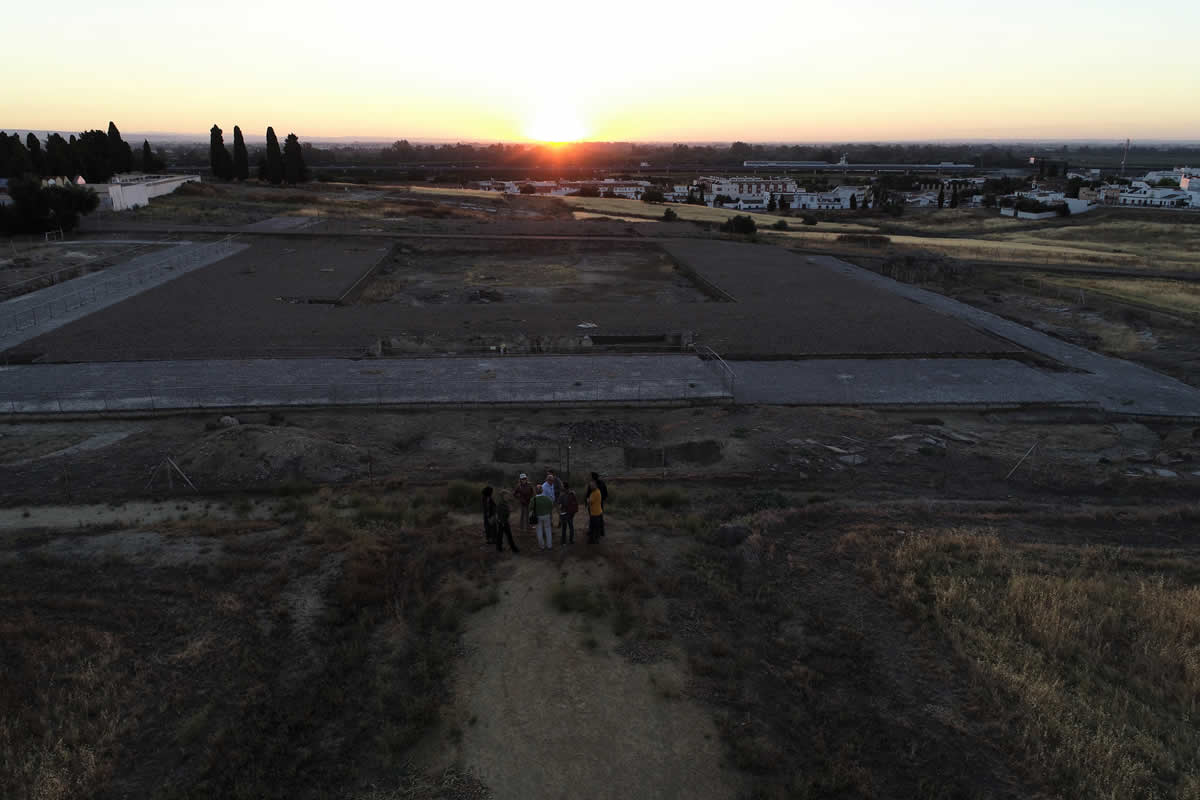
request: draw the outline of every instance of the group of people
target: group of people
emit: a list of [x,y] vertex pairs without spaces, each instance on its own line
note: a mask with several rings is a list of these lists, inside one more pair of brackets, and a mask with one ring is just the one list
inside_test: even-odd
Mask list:
[[[530,482],[526,473],[520,473],[517,485],[511,490],[501,490],[498,503],[493,487],[489,485],[482,490],[482,511],[486,543],[494,543],[501,552],[505,539],[513,553],[520,552],[513,539],[510,515],[515,500],[519,513],[518,525],[535,528],[540,550],[553,549],[554,533],[553,519],[557,510],[559,532],[562,545],[574,544],[575,535],[575,518],[580,508],[576,492],[552,470],[547,470],[544,483],[535,485]],[[584,496],[588,517],[588,543],[597,543],[604,534],[604,504],[608,497],[608,485],[593,471]]]

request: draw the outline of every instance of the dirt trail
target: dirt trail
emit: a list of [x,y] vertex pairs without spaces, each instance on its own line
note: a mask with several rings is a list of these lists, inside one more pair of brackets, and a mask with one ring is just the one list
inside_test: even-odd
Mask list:
[[511,573],[500,586],[500,602],[472,616],[463,634],[467,655],[458,668],[455,709],[447,715],[462,735],[457,744],[448,744],[440,758],[456,763],[488,786],[497,800],[572,797],[605,798],[653,797],[657,798],[734,797],[739,785],[736,775],[722,766],[723,748],[713,721],[701,707],[678,694],[686,679],[681,662],[635,665],[613,652],[619,642],[606,621],[557,612],[548,602],[549,593],[561,578],[573,585],[601,585],[608,571],[601,559],[568,560],[561,564],[525,551],[511,562]]

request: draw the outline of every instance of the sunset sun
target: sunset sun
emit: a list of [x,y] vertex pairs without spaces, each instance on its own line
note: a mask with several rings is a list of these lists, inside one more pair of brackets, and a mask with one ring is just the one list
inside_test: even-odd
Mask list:
[[585,127],[578,114],[570,107],[558,106],[541,109],[533,118],[528,127],[529,138],[544,142],[573,142],[582,139],[586,134]]

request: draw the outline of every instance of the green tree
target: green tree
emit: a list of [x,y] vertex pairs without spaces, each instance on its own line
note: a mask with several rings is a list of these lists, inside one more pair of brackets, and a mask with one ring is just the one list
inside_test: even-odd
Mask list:
[[146,172],[159,172],[165,169],[166,165],[164,160],[160,157],[154,154],[148,140],[144,140],[142,148],[142,170]]
[[46,175],[46,163],[39,139],[31,132],[27,134],[26,145],[32,165],[34,173],[42,176]]
[[19,134],[14,132],[11,136],[0,133],[0,177],[12,179],[19,178],[33,170],[32,162],[28,150],[21,140]]
[[43,187],[37,177],[30,176],[10,182],[9,191],[13,202],[11,206],[0,206],[0,228],[8,233],[38,233],[59,229],[65,232],[73,230],[78,224],[80,216],[95,210],[99,203],[97,195],[90,189],[73,186],[57,187]]
[[641,196],[641,200],[648,203],[653,202],[664,202],[665,196],[661,190],[654,188],[650,188],[645,190]]
[[220,127],[214,124],[210,130],[210,166],[213,176],[225,180],[230,180],[233,176],[233,162],[223,142],[223,133]]
[[937,204],[939,209],[944,208],[945,200],[945,196],[944,187],[939,190],[937,197]]
[[957,185],[952,185],[952,192],[950,202],[950,206],[952,209],[958,207],[959,202],[958,189]]
[[755,233],[757,229],[757,225],[752,217],[748,215],[736,215],[721,225],[721,230],[724,232],[746,235],[751,235]]
[[308,171],[303,159],[303,153],[301,144],[296,134],[290,132],[285,141],[283,151],[284,173],[285,179],[288,184],[294,185],[308,180]]
[[851,193],[849,203],[849,210],[857,210],[857,202],[856,195],[852,194]]
[[87,182],[94,183],[105,183],[113,176],[114,169],[110,154],[110,144],[109,137],[101,130],[91,130],[81,133],[75,143],[73,150],[81,173]]
[[767,208],[767,212],[775,212],[778,207],[775,196],[772,192],[769,197]]
[[248,155],[243,136],[239,126],[235,125],[234,131],[233,176],[236,180],[243,181],[249,178]]
[[133,159],[131,147],[122,138],[114,122],[110,121],[108,126],[107,137],[109,145],[109,156],[113,171],[118,173],[132,171],[133,165]]
[[519,188],[519,193],[525,195],[531,195],[536,193],[536,190],[534,186],[530,184],[522,184]]
[[266,178],[272,185],[279,185],[283,180],[284,175],[282,155],[276,135],[272,127],[268,127],[266,133]]
[[71,178],[78,174],[71,146],[62,136],[56,133],[50,133],[47,139],[46,156],[47,173],[54,175],[61,175]]

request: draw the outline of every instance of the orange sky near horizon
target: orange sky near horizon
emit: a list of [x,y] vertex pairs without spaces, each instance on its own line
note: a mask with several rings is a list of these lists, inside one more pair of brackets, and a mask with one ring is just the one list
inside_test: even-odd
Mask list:
[[[903,4],[863,1],[846,7],[780,7],[729,26],[730,5],[661,6],[615,0],[601,7],[534,2],[417,9],[369,2],[332,7],[304,0],[283,7],[214,0],[203,8],[157,18],[141,2],[119,0],[101,9],[77,0],[64,0],[45,8],[24,3],[6,13],[7,64],[17,64],[21,79],[0,82],[0,129],[78,131],[116,123],[124,131],[206,135],[214,121],[229,134],[236,123],[252,141],[269,125],[310,138],[341,137],[516,141],[555,139],[614,141],[835,141],[1054,138],[1200,140],[1200,51],[1175,31],[1200,31],[1196,4],[1150,0],[1131,14],[1126,3],[1098,0],[1084,10],[1016,0],[1001,4],[932,0]],[[44,30],[56,30],[52,49],[45,46]]]

